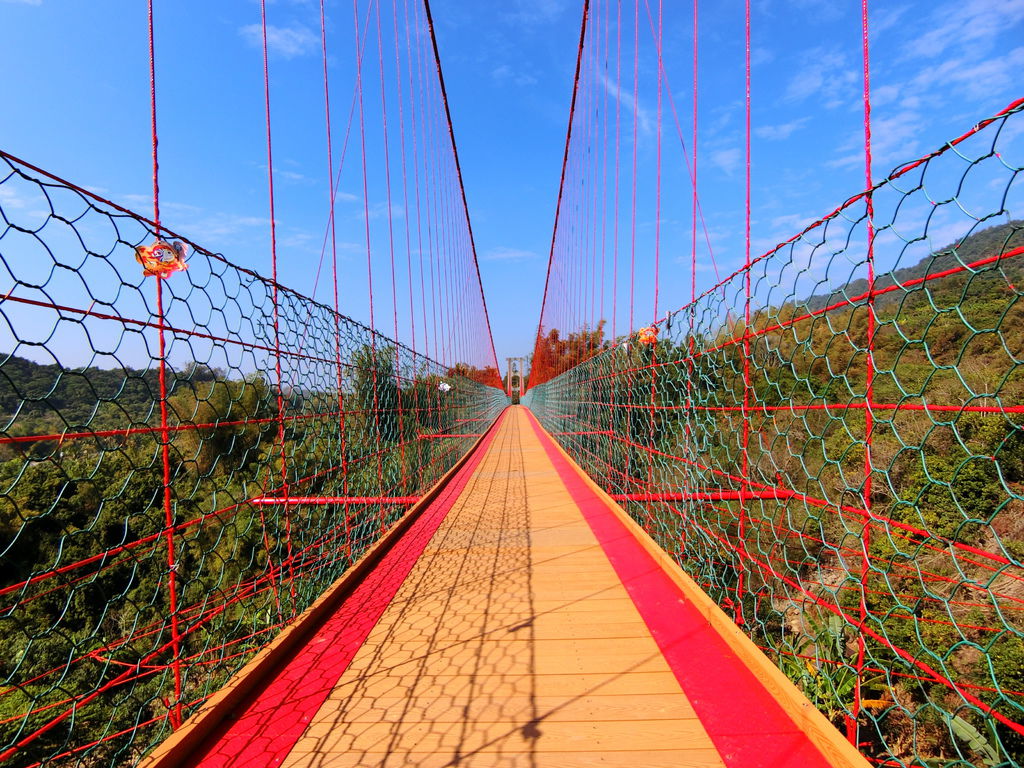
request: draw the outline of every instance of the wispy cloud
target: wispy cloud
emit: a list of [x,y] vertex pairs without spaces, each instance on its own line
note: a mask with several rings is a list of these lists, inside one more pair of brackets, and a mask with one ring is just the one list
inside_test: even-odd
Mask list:
[[283,234],[278,240],[278,244],[282,249],[294,251],[302,251],[312,253],[320,253],[320,240],[310,233],[299,231],[295,231]]
[[[919,153],[920,145],[921,125],[926,121],[917,110],[907,109],[887,117],[875,118],[872,123],[872,154],[875,170],[888,171],[895,163],[912,160]],[[826,164],[832,168],[854,168],[864,164],[863,135],[857,132],[836,151],[840,155]]]
[[500,246],[488,250],[483,253],[481,258],[486,261],[496,261],[517,262],[533,260],[538,258],[538,254],[529,250]]
[[802,16],[807,19],[819,22],[826,22],[835,21],[843,16],[845,9],[842,3],[837,3],[832,0],[791,0],[792,5],[804,12]]
[[949,58],[934,66],[927,67],[911,81],[908,91],[912,95],[916,92],[930,92],[941,86],[952,87],[962,91],[975,92],[979,83],[984,83],[985,92],[993,93],[1007,89],[1019,82],[1019,74],[1024,65],[1024,47],[1018,47],[986,59],[979,59],[973,56],[966,56],[962,58]]
[[[269,218],[265,217],[209,210],[190,204],[161,200],[161,221],[170,229],[203,246],[215,246],[210,239],[241,236],[249,234],[257,228],[262,236],[269,225]],[[144,194],[126,194],[119,197],[129,206],[144,212],[152,202],[152,197]]]
[[518,86],[527,86],[534,85],[538,82],[537,78],[528,73],[515,71],[509,64],[504,64],[497,67],[491,72],[491,76],[496,82],[503,83],[510,82]]
[[[165,200],[161,200],[160,206],[163,216],[172,215],[184,215],[193,216],[202,212],[201,208],[193,205]],[[144,194],[125,194],[120,198],[136,211],[148,215],[152,213],[148,210],[153,205],[153,196]]]
[[[267,45],[270,50],[290,59],[310,53],[317,49],[320,44],[320,38],[306,26],[299,24],[294,24],[287,27],[267,25]],[[258,24],[250,24],[240,28],[239,33],[248,44],[258,47],[262,45],[262,26]]]
[[564,0],[513,0],[505,4],[505,9],[501,16],[507,22],[532,25],[552,23],[559,17],[569,4]]
[[290,181],[299,182],[307,182],[311,181],[308,177],[301,173],[284,170],[278,170],[277,173],[283,178]]
[[[405,214],[405,210],[402,205],[394,203],[390,205],[386,202],[373,203],[369,208],[369,219],[374,220],[386,217],[390,213],[392,219],[399,219],[403,218]],[[361,208],[355,213],[353,218],[360,221],[365,221],[365,211]]]
[[5,207],[12,208],[25,208],[25,203],[12,187],[6,185],[0,184],[0,209]]
[[834,108],[846,103],[847,99],[854,94],[854,89],[859,77],[858,69],[848,64],[845,53],[821,47],[807,52],[802,58],[802,63],[787,85],[784,98],[788,101],[799,102],[813,97],[818,104],[827,108]]
[[740,148],[735,148],[722,149],[710,152],[710,162],[728,175],[732,175],[739,168],[742,155]]
[[882,8],[872,12],[870,23],[870,31],[873,38],[876,39],[890,29],[896,28],[899,23],[905,15],[911,8],[906,5],[901,6],[893,6]]
[[198,243],[203,244],[211,238],[219,238],[234,237],[251,233],[256,229],[261,230],[257,233],[263,235],[269,224],[269,218],[235,214],[218,214],[203,214],[193,218],[185,217],[167,217],[174,227],[184,235]]
[[[634,97],[631,91],[627,92],[605,75],[601,75],[601,81],[603,86],[609,94],[619,102],[624,107],[632,113],[634,110]],[[638,104],[635,112],[640,129],[645,133],[651,132],[654,126],[654,122],[649,111],[642,106]]]
[[931,17],[932,23],[923,26],[929,30],[909,41],[906,49],[908,56],[931,58],[944,57],[949,49],[956,47],[969,48],[975,56],[981,51],[986,51],[999,34],[1024,20],[1024,0],[956,0],[936,8]]
[[770,226],[773,232],[772,238],[778,243],[778,238],[787,238],[801,231],[816,220],[816,217],[803,214],[785,214],[773,218],[770,222]]
[[762,126],[755,129],[755,135],[761,138],[773,141],[776,141],[788,139],[793,133],[801,128],[809,119],[808,117],[803,117],[783,124]]

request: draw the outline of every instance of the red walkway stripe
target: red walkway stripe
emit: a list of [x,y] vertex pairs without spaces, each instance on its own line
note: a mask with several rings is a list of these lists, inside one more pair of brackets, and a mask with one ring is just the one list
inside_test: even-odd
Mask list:
[[673,580],[573,467],[530,412],[530,423],[561,478],[608,557],[728,768],[827,768],[830,764],[795,724],[751,671],[741,662]]
[[479,465],[507,411],[495,423],[473,455],[436,499],[383,557],[381,561],[290,661],[281,672],[252,694],[247,705],[236,718],[228,721],[210,735],[187,765],[205,768],[276,766],[284,760],[335,686],[397,592],[415,563]]

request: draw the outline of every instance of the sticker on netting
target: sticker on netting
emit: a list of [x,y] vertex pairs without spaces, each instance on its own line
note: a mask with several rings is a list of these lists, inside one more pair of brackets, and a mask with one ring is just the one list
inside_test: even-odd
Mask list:
[[143,267],[143,275],[148,276],[153,276],[165,278],[177,271],[183,271],[188,268],[185,259],[188,247],[185,243],[178,241],[171,243],[162,240],[158,240],[148,246],[135,246],[136,259]]
[[658,331],[657,326],[650,326],[638,330],[637,334],[639,343],[649,346],[656,344]]

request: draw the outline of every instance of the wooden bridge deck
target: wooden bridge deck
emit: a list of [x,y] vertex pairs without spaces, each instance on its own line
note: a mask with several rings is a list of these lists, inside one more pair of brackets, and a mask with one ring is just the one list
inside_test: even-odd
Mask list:
[[507,409],[464,466],[331,610],[302,619],[316,626],[277,659],[258,659],[151,757],[150,765],[333,767],[348,766],[651,766],[787,766],[866,765],[860,757],[682,573],[573,465],[524,408]]

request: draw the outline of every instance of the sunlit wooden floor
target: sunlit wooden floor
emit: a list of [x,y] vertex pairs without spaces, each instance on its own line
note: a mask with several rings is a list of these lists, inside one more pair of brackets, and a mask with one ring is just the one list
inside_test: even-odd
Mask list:
[[312,607],[234,678],[147,759],[143,768],[265,768],[336,768],[354,766],[580,768],[587,766],[774,768],[865,767],[869,764],[690,579],[577,467],[523,407],[508,408],[471,454],[366,557]]
[[724,764],[644,622],[529,424],[524,409],[513,409],[504,420],[479,467],[366,642],[288,756],[284,766],[559,766],[718,766]]

